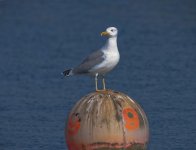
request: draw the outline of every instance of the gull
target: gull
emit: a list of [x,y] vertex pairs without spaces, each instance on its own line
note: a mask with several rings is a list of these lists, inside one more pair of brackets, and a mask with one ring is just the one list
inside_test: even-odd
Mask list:
[[120,57],[119,50],[118,52],[117,39],[118,32],[117,28],[113,27],[108,27],[105,32],[101,32],[101,36],[107,36],[107,40],[104,46],[100,49],[94,52],[85,58],[82,62],[82,63],[75,67],[70,69],[66,69],[63,73],[64,76],[81,75],[85,75],[94,76],[95,78],[95,85],[96,91],[99,91],[98,86],[98,77],[102,77],[102,82],[103,90],[106,90],[105,81],[104,76],[109,72],[118,64]]

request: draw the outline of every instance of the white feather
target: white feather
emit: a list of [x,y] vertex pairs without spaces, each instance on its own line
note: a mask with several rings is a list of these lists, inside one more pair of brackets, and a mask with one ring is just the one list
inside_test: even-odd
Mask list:
[[90,73],[94,74],[98,73],[99,75],[103,75],[110,71],[118,64],[120,57],[117,45],[117,36],[109,38],[106,44],[101,50],[102,50],[104,54],[104,59],[102,63],[98,64],[92,68],[89,72],[92,72]]

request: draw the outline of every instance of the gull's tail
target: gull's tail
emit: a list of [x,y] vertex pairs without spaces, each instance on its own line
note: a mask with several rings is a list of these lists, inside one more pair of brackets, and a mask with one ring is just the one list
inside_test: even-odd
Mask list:
[[64,71],[63,72],[62,74],[66,77],[72,75],[73,75],[73,69],[68,69]]

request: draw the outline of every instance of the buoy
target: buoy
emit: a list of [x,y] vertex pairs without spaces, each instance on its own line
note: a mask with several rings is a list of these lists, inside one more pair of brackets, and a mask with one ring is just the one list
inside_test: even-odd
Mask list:
[[133,100],[130,97],[123,93],[110,90],[104,90],[100,91],[93,92],[85,96],[74,106],[69,115],[67,123],[65,129],[65,134],[67,145],[69,150],[146,150],[149,137],[149,128],[147,118],[144,112],[140,106]]

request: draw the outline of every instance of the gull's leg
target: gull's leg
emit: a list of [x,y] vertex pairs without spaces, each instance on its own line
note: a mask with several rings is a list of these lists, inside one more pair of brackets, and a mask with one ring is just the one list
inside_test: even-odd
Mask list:
[[104,75],[102,78],[103,90],[106,90],[105,81]]
[[97,84],[98,78],[98,73],[96,73],[95,76],[95,86],[97,92],[98,90],[98,82]]

